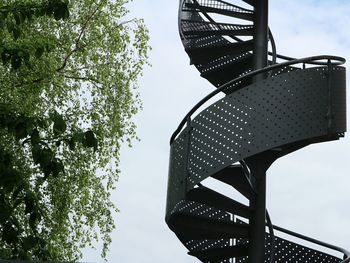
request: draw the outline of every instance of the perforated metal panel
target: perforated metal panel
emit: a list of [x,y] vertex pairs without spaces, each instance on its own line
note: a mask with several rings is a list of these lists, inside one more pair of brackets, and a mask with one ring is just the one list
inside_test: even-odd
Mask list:
[[[233,217],[228,213],[206,205],[198,203],[193,201],[182,200],[177,203],[171,213],[175,214],[176,213],[184,215],[191,215],[220,221],[225,222],[232,222]],[[179,236],[178,237],[185,246],[189,251],[204,250],[218,248],[223,248],[232,245],[232,239],[225,238],[219,239],[190,240],[186,240]],[[224,260],[217,263],[228,263],[228,260]]]
[[[339,263],[343,260],[333,256],[295,243],[275,236],[275,251],[274,262],[277,263],[323,263]],[[270,263],[270,248],[271,242],[270,237],[271,236],[267,235],[267,239],[265,251],[265,263]],[[242,257],[236,259],[236,263],[248,263],[248,257]]]
[[[181,11],[179,14],[179,21],[180,33],[183,44],[185,48],[192,48],[196,47],[196,48],[212,46],[217,46],[230,43],[230,42],[221,36],[214,35],[208,36],[199,36],[195,38],[185,38],[182,32],[181,27],[182,20],[190,20],[194,21],[203,22],[204,21],[202,17],[197,13],[199,12],[185,11]],[[181,8],[185,8],[183,2]]]
[[[334,67],[329,83],[325,67],[319,67],[302,70],[293,71],[273,77],[259,83],[251,85],[229,95],[207,108],[192,121],[190,141],[188,171],[186,171],[187,156],[186,151],[187,144],[186,137],[187,131],[183,131],[171,147],[168,192],[167,211],[172,210],[176,203],[184,197],[186,180],[188,190],[207,177],[248,156],[276,147],[298,141],[325,136],[335,133],[345,132],[346,128],[345,101],[345,70],[341,67]],[[333,112],[331,124],[327,118],[329,109]],[[187,180],[185,175],[189,173]]]
[[[190,241],[185,244],[186,248],[190,250],[190,251],[203,250],[213,249],[218,248],[222,248],[229,247],[231,243],[231,240],[229,239],[219,239],[217,240],[200,240],[202,241],[194,240]],[[226,260],[217,261],[217,263],[227,263],[231,262],[230,259],[224,259]],[[212,263],[209,261],[201,261],[207,263]]]
[[[245,9],[229,3],[227,2],[220,1],[214,0],[197,0],[196,2],[201,6],[219,9],[222,10],[240,13],[245,14],[252,14],[254,13],[250,10]],[[182,10],[185,11],[191,11],[194,9],[188,8],[187,9],[185,4]],[[186,0],[185,3],[186,4],[187,3],[194,4],[194,1],[192,0]]]
[[232,34],[239,35],[252,35],[253,29],[253,25],[236,25],[224,23],[216,23],[201,21],[186,20],[182,20],[181,27],[182,33],[186,35],[186,38],[189,38],[204,35],[234,35]]
[[172,144],[170,152],[169,170],[168,179],[167,199],[166,218],[168,218],[173,210],[176,209],[176,204],[182,199],[184,199],[186,190],[186,165],[188,141],[187,137],[189,132],[185,129],[178,137],[176,141]]
[[[327,67],[318,67],[304,70],[298,70],[286,73],[249,86],[231,94],[207,108],[192,121],[192,130],[191,134],[188,187],[192,187],[212,174],[244,158],[260,152],[294,142],[330,135],[334,127],[338,127],[336,132],[345,131],[345,110],[343,104],[335,106],[341,108],[332,112],[339,115],[334,117],[330,128],[327,116],[329,108],[336,108],[330,104],[329,94],[331,95],[334,101],[343,100],[345,86],[342,81],[345,77],[344,68],[334,67],[330,84],[326,75]],[[329,93],[329,84],[331,92]]]
[[[334,67],[333,69],[334,71],[330,74],[330,78],[333,84],[331,88],[331,105],[332,103],[331,113],[332,123],[331,132],[336,133],[343,133],[346,129],[347,125],[346,120],[347,120],[346,115],[346,89],[341,87],[346,87],[346,83],[345,72],[344,68],[340,67]],[[339,77],[340,74],[345,77]],[[340,73],[336,71],[342,71]]]
[[[209,63],[205,64],[201,64],[197,65],[198,70],[203,74],[207,74],[214,71],[214,73],[217,69],[229,66],[243,60],[252,58],[252,57],[251,53],[247,52],[242,54],[234,56],[226,55],[228,56],[223,56],[213,60]],[[232,75],[231,78],[232,80]]]

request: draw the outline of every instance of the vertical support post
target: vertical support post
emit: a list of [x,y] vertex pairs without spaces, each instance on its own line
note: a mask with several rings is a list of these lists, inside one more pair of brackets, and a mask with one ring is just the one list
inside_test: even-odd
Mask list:
[[[253,50],[254,58],[253,64],[255,69],[260,69],[266,67],[268,64],[268,31],[269,33],[268,26],[268,0],[260,0],[255,1],[255,5],[254,28],[254,52]],[[254,79],[254,81],[259,81],[265,79],[268,73],[263,73],[258,75]]]
[[265,263],[265,237],[266,233],[265,229],[266,221],[266,171],[261,169],[260,170],[259,163],[257,166],[257,170],[253,171],[253,173],[257,179],[257,194],[250,203],[250,207],[254,208],[251,220],[250,221],[251,232],[249,258],[249,263]]
[[[263,161],[258,157],[252,171],[257,180],[257,193],[255,197],[251,202],[250,205],[254,210],[250,223],[251,227],[251,235],[250,240],[251,244],[249,254],[249,263],[265,263],[265,233],[266,211],[266,170]],[[260,69],[268,66],[268,31],[269,33],[268,24],[268,0],[257,0],[255,3],[254,32],[254,62],[253,60],[254,69]],[[257,82],[263,80],[267,77],[267,73],[263,73],[256,76],[252,81]]]

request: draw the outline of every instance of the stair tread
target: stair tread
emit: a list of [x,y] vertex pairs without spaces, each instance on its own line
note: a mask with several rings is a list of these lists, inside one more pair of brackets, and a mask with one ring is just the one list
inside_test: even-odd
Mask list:
[[255,0],[244,0],[242,1],[252,6],[255,6]]
[[230,258],[246,256],[248,255],[249,248],[249,244],[241,244],[243,245],[227,246],[229,247],[220,248],[216,248],[204,250],[200,250],[192,251],[188,252],[188,254],[196,257],[203,261],[218,261]]
[[217,58],[224,56],[230,56],[239,55],[253,50],[254,44],[253,40],[248,40],[250,41],[236,42],[213,46],[195,47],[187,48],[186,51],[191,59],[191,63],[200,64],[208,63]]
[[251,215],[251,209],[247,206],[240,203],[217,192],[205,187],[199,187],[193,189],[187,193],[186,198],[188,200],[197,202],[205,204],[209,206],[214,207],[220,210],[232,213],[236,215],[244,217],[249,219]]
[[[252,70],[253,66],[253,55],[249,53],[245,55],[240,57],[229,57],[222,59],[206,65],[195,65],[201,73],[201,76],[209,81],[214,85],[218,87],[238,77],[243,75]],[[251,84],[249,83],[250,79],[247,79],[247,85]]]
[[179,213],[172,215],[168,223],[168,224],[173,231],[183,240],[215,239],[226,238],[234,238],[249,237],[249,225],[243,225],[238,223],[221,221],[216,219],[210,218],[205,218],[200,216],[187,214],[182,214]]
[[230,166],[215,174],[211,176],[213,178],[232,186],[234,188],[244,196],[249,199],[251,199],[255,194],[250,185],[247,179],[241,166],[239,165],[233,165],[235,166]]
[[186,36],[199,36],[222,35],[226,35],[249,36],[253,36],[253,25],[230,24],[228,23],[216,23],[212,22],[200,21],[187,20],[183,19],[181,22],[181,27],[182,33]]
[[247,52],[247,53],[243,54],[239,56],[230,56],[224,57],[210,63],[201,66],[201,76],[206,77],[212,75],[225,75],[229,73],[229,79],[233,79],[237,76],[249,69],[253,68],[253,54]]
[[254,17],[254,12],[232,5],[224,4],[226,3],[221,3],[220,8],[217,7],[213,5],[212,6],[208,5],[202,5],[200,2],[199,4],[195,3],[185,3],[185,7],[182,11],[199,11],[207,13],[214,13],[232,17],[234,17],[250,21],[253,21]]

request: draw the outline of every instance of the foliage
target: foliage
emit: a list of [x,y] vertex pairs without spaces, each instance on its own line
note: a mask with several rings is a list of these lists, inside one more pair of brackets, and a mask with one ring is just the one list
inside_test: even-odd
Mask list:
[[114,188],[119,172],[118,168],[120,144],[124,141],[130,143],[135,136],[135,126],[130,119],[140,108],[136,82],[147,60],[148,44],[148,33],[141,19],[122,22],[127,14],[126,0],[86,0],[82,1],[48,0],[43,2],[27,0],[4,0],[0,5],[0,52],[1,56],[0,75],[0,180],[0,258],[5,259],[13,258],[39,260],[78,260],[81,256],[81,249],[92,244],[93,240],[103,239],[102,257],[105,257],[111,240],[110,233],[115,227],[112,214],[116,209],[110,200],[110,191]]

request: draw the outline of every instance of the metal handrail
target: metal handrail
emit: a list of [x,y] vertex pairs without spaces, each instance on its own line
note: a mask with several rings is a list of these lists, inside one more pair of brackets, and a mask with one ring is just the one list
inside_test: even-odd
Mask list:
[[350,252],[344,249],[327,243],[308,237],[294,232],[275,225],[272,225],[273,229],[298,238],[315,244],[334,250],[344,254],[344,259],[339,263],[349,263],[350,261]]
[[[318,56],[312,56],[285,62],[278,64],[273,65],[260,69],[252,71],[242,76],[236,78],[222,85],[215,90],[210,93],[202,99],[188,112],[180,123],[178,127],[172,135],[170,139],[170,145],[173,143],[176,137],[180,132],[186,123],[191,117],[194,112],[198,109],[206,102],[213,97],[224,90],[231,85],[250,77],[273,70],[282,68],[284,67],[302,63],[307,64],[322,63],[316,61],[324,60],[328,60],[324,65],[328,65],[328,62],[331,61],[331,65],[342,65],[347,61],[343,58],[337,56],[323,55]],[[233,92],[239,89],[237,86],[232,92]]]

